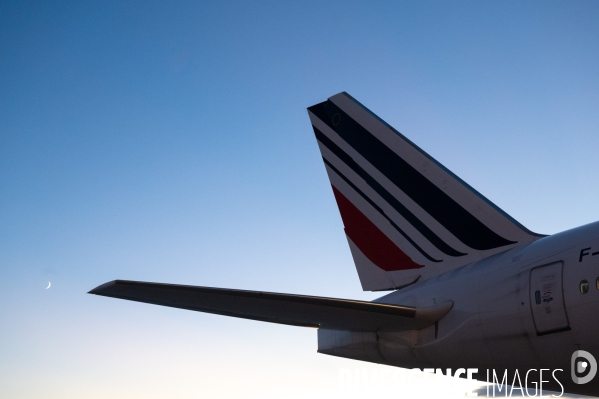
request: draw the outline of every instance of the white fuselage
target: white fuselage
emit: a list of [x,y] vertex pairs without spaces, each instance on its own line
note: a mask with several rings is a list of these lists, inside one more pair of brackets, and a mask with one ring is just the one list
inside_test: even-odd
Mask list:
[[[455,304],[450,312],[436,324],[421,330],[394,332],[361,333],[326,330],[319,330],[319,351],[328,354],[407,368],[472,368],[500,370],[563,369],[557,376],[567,392],[599,395],[599,377],[584,385],[574,384],[570,375],[570,360],[574,351],[581,348],[599,358],[599,318],[596,313],[599,308],[599,222],[542,238],[530,244],[506,251],[393,292],[376,300],[378,302],[422,307],[431,306],[449,299]],[[561,387],[550,377],[547,387],[560,391]],[[588,292],[581,293],[581,283],[585,279],[588,283]],[[484,381],[486,375],[482,374],[477,378]]]

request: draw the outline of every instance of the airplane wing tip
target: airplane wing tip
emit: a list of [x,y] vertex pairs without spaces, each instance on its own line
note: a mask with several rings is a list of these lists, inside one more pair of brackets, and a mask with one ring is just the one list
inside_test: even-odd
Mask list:
[[114,280],[100,285],[89,291],[88,294],[101,295],[106,295],[106,291],[111,288],[115,286],[119,281],[120,280]]

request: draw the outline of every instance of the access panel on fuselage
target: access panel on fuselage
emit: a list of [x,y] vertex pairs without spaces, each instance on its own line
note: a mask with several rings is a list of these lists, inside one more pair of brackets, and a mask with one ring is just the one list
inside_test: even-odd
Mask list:
[[538,334],[542,335],[566,330],[570,329],[564,304],[562,276],[563,274],[563,262],[556,262],[551,264],[536,267],[531,270],[530,281],[530,294],[531,308],[534,321]]

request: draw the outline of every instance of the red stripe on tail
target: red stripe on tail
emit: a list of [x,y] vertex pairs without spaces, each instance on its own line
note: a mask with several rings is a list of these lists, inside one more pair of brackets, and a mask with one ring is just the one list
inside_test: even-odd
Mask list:
[[422,268],[423,266],[415,263],[402,251],[377,227],[356,207],[339,191],[333,186],[334,193],[342,218],[345,227],[345,231],[348,236],[367,258],[377,266],[386,271],[393,271]]

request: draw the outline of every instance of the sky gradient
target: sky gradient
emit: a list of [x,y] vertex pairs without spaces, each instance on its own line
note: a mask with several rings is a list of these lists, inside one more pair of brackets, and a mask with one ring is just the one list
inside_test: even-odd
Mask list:
[[72,2],[4,1],[0,3],[0,396],[8,398],[129,398],[348,397],[338,390],[338,370],[376,367],[364,363],[316,354],[316,333],[312,330],[229,318],[87,295],[89,290],[114,278],[316,295],[371,300],[380,295],[361,290],[339,216],[305,108],[345,90],[525,226],[538,233],[550,234],[599,220],[599,3],[591,1],[463,2],[174,2],[138,1]]

